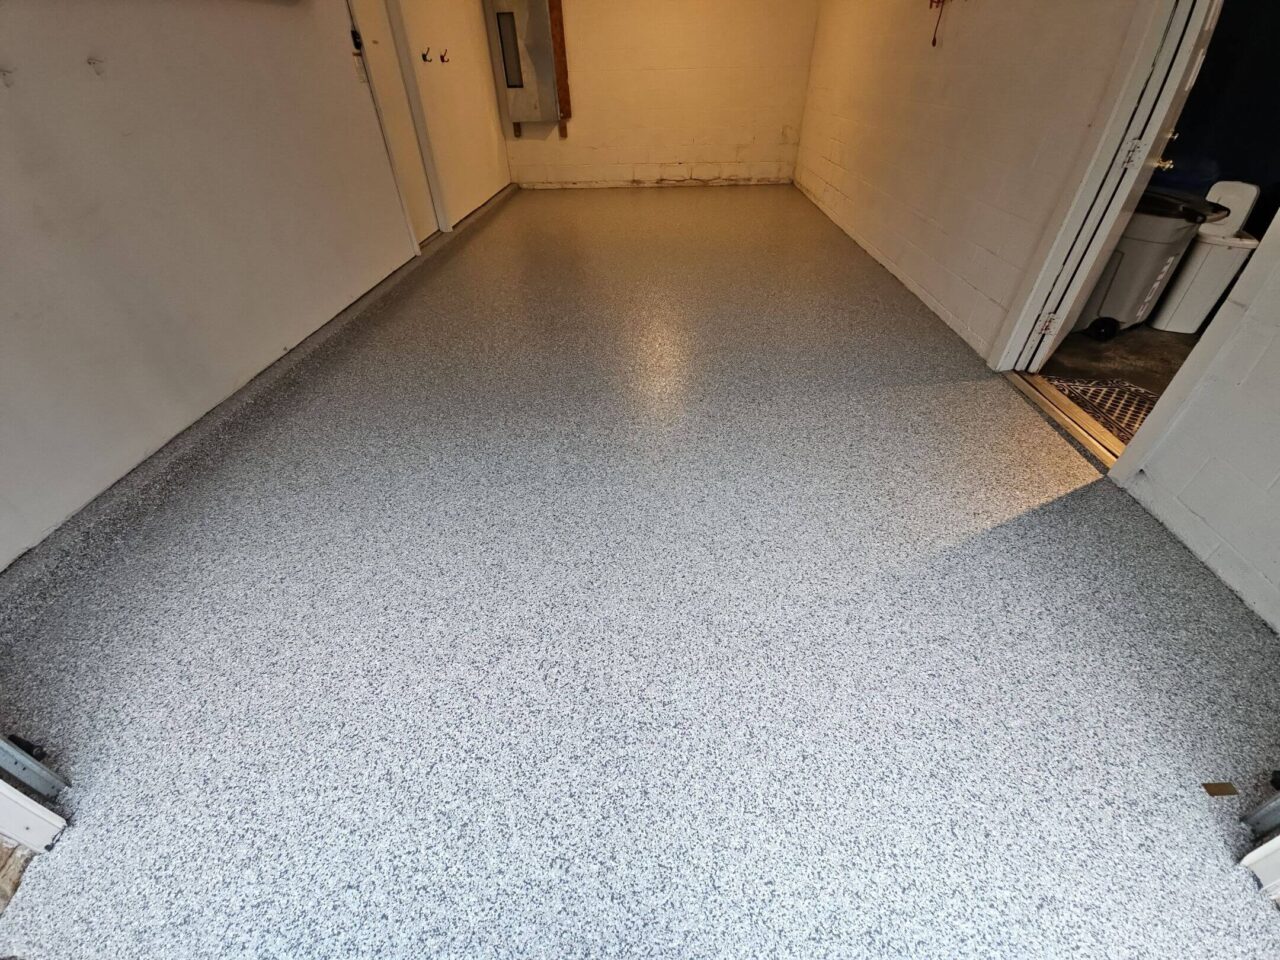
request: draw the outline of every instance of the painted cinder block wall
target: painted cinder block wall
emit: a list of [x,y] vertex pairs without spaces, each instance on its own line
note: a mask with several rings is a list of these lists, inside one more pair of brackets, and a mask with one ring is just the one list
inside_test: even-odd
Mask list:
[[1103,105],[1133,20],[1145,0],[954,0],[946,6],[936,47],[930,45],[936,16],[927,3],[902,0],[821,0],[795,182],[840,227],[896,275],[983,356],[987,357],[1050,223],[1057,223],[1097,141]]
[[563,6],[573,110],[568,139],[561,140],[554,124],[524,124],[520,140],[506,132],[512,178],[525,187],[616,186],[633,184],[719,182],[786,182],[792,180],[804,106],[818,0],[650,0],[644,3],[609,0],[566,0]]
[[343,3],[306,3],[14,0],[0,4],[0,66],[11,72],[0,89],[0,429],[0,569],[417,252],[404,217],[367,85],[360,82],[352,62],[349,19]]
[[[1272,228],[1179,377],[1187,379],[1191,391],[1152,448],[1120,478],[1122,484],[1273,626],[1280,630],[1280,229]],[[1161,571],[1151,570],[1145,575],[1158,578]],[[1201,349],[1209,356],[1198,363]],[[1169,393],[1180,388],[1176,380]]]
[[[937,48],[929,44],[933,25],[925,4],[871,0],[821,0],[796,176],[797,183],[836,223],[896,275],[982,355],[988,357],[1030,268],[1039,262],[1092,153],[1119,78],[1130,62],[1126,45],[1152,7],[1146,0],[1083,0],[1053,4],[1030,0],[968,0],[947,5]],[[1159,439],[1114,477],[1264,618],[1280,629],[1280,235],[1278,230],[1264,244],[1170,391],[1172,404],[1182,382],[1188,395],[1165,424],[1158,408],[1151,425]]]

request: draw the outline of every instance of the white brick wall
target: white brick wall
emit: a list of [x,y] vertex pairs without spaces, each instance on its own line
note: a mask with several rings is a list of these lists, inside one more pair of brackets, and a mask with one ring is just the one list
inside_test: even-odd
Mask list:
[[1066,192],[1078,185],[1081,162],[1096,145],[1095,120],[1139,0],[969,0],[947,4],[938,47],[929,45],[936,15],[923,0],[821,0],[796,177],[797,182],[836,223],[892,271],[985,357],[989,352],[1038,243]]
[[1195,382],[1189,397],[1125,486],[1272,625],[1280,628],[1280,263],[1280,234],[1275,229],[1217,317],[1213,326],[1223,325],[1225,340]]
[[784,182],[792,179],[802,117],[818,0],[651,0],[643,3],[612,0],[565,0],[563,7],[573,109],[568,138],[560,141],[555,125],[523,125],[523,137],[515,140],[508,131],[508,154],[514,180],[524,186],[605,186],[663,182]]

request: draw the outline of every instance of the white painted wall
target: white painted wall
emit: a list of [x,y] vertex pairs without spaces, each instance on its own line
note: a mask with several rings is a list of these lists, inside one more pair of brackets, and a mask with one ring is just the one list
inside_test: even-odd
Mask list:
[[784,182],[792,179],[804,103],[818,0],[651,0],[641,3],[612,0],[565,0],[563,7],[573,113],[568,138],[560,141],[555,124],[523,124],[523,138],[506,137],[513,178],[523,186],[612,186],[663,181]]
[[[1160,404],[1174,407],[1170,422],[1161,422],[1159,406],[1112,475],[1195,552],[1259,614],[1280,630],[1280,226],[1273,227]],[[1144,435],[1156,438],[1150,445],[1143,444]]]
[[11,72],[0,88],[0,462],[0,566],[4,565],[409,258],[414,251],[368,91],[353,70],[346,6],[339,0],[8,0],[0,5],[0,68]]
[[957,0],[946,5],[938,47],[929,44],[937,14],[921,0],[821,0],[796,176],[797,183],[836,223],[896,275],[982,355],[987,356],[1049,225],[1057,223],[1097,141],[1104,102],[1135,16],[1148,0]]

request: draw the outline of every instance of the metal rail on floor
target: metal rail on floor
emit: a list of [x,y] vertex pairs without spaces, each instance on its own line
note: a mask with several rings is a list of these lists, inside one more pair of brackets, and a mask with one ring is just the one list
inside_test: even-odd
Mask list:
[[1098,421],[1050,383],[1039,375],[1017,372],[1006,372],[1006,376],[1013,385],[1049,417],[1098,458],[1108,468],[1112,467],[1127,445]]
[[0,738],[0,769],[46,798],[56,798],[60,792],[68,786],[67,781],[26,750],[5,738]]

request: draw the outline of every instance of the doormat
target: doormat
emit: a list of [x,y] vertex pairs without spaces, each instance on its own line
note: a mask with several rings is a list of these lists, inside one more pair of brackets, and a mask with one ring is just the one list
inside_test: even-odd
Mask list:
[[0,913],[4,910],[15,893],[24,872],[31,858],[31,852],[21,847],[0,840]]
[[1097,380],[1050,376],[1045,376],[1045,380],[1054,386],[1127,445],[1155,406],[1159,395],[1123,380]]

